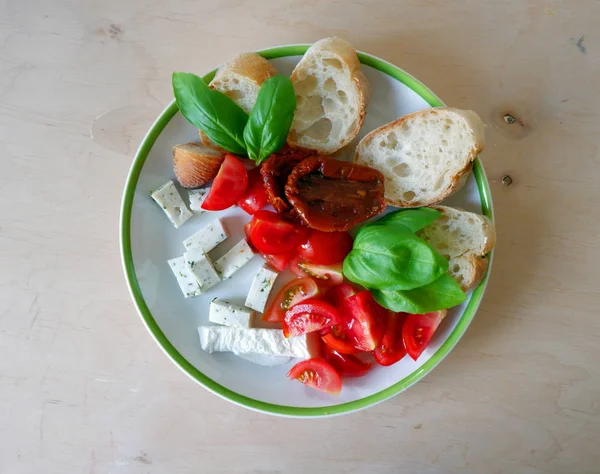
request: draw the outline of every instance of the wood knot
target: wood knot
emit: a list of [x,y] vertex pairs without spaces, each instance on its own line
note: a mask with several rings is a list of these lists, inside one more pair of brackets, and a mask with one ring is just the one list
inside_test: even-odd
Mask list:
[[505,186],[510,186],[513,182],[512,178],[508,175],[504,175],[501,179],[502,184]]

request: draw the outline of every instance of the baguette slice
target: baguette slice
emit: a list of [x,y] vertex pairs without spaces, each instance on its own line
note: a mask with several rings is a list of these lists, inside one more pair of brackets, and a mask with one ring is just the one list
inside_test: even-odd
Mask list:
[[[255,53],[244,53],[236,56],[224,64],[220,67],[209,85],[212,89],[220,91],[229,97],[247,113],[250,114],[257,98],[259,90],[263,82],[269,78],[278,74],[277,69],[267,60],[261,56]],[[204,133],[200,130],[200,138],[205,145],[217,148]]]
[[485,216],[465,211],[460,209],[443,206],[431,206],[441,212],[441,217],[425,228],[418,232],[419,235],[449,260],[449,273],[454,278],[464,291],[474,288],[480,283],[486,272],[488,261],[485,255],[494,248],[496,239],[494,224]]
[[348,42],[340,38],[333,37],[320,40],[310,47],[292,73],[291,78],[296,93],[297,107],[287,143],[293,147],[314,150],[323,154],[331,154],[348,144],[358,133],[362,125],[370,97],[370,87],[366,78],[360,68],[360,64],[356,52]]
[[195,188],[203,186],[216,177],[225,156],[224,153],[200,143],[195,143],[191,142],[173,146],[173,161],[175,174],[180,184],[186,188]]
[[354,159],[356,163],[376,168],[383,173],[386,179],[385,186],[386,203],[399,207],[420,207],[438,203],[461,188],[465,183],[472,169],[472,162],[484,148],[485,126],[477,114],[472,111],[444,107],[423,110],[402,117],[371,132],[362,139],[358,146]]

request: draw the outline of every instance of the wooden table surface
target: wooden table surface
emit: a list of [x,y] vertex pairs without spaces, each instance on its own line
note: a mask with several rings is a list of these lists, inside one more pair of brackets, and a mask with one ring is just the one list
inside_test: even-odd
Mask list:
[[[0,473],[428,473],[600,473],[600,294],[599,290],[600,144],[600,2],[592,0],[342,1],[309,0],[221,1],[195,0],[0,0],[0,243]],[[359,49],[381,56],[423,80],[449,105],[476,110],[488,125],[488,146],[482,157],[491,182],[497,220],[498,246],[489,288],[474,322],[457,347],[437,369],[410,390],[378,406],[347,416],[317,420],[279,419],[234,406],[194,384],[167,359],[143,327],[127,291],[119,260],[118,227],[121,192],[135,149],[148,126],[171,99],[170,75],[173,70],[207,71],[237,52],[290,43],[311,42],[331,34],[346,37]],[[511,125],[503,120],[507,113],[518,119]],[[512,177],[512,185],[502,185],[503,176]]]

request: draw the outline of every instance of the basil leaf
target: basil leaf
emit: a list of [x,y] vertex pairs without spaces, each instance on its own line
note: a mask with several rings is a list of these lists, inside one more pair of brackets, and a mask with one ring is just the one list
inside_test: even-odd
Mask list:
[[232,153],[245,156],[247,154],[243,134],[249,116],[232,100],[220,92],[210,89],[202,78],[190,73],[182,73],[174,72],[172,78],[173,90],[178,107],[182,114],[190,123],[203,131],[213,143]]
[[372,225],[401,225],[409,229],[413,232],[416,232],[426,227],[439,218],[441,214],[439,211],[429,208],[419,208],[421,209],[400,210],[386,214]]
[[410,230],[401,226],[369,226],[362,229],[355,239],[352,250],[344,260],[343,269],[344,274],[349,280],[370,288],[392,290],[408,290],[426,285],[436,280],[446,273],[448,268],[448,261],[422,239],[413,234]]
[[243,134],[249,157],[258,165],[273,153],[281,149],[286,142],[288,134],[292,124],[296,107],[296,98],[292,83],[290,79],[281,75],[277,75],[266,80],[260,88],[258,96]]
[[395,312],[404,312],[412,314],[421,314],[436,311],[453,307],[465,301],[467,297],[458,284],[449,274],[445,273],[440,278],[425,286],[410,290],[400,291],[380,290],[374,289],[370,290],[375,300],[381,305]]

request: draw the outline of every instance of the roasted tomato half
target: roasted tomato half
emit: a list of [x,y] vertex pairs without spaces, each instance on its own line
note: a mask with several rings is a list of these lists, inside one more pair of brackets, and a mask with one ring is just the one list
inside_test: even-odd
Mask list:
[[311,228],[327,232],[348,230],[355,225],[381,213],[385,209],[384,194],[384,177],[381,172],[372,168],[321,156],[310,156],[295,167],[289,176],[285,188],[285,195],[297,215]]
[[289,149],[283,153],[272,154],[262,165],[260,170],[264,183],[266,194],[269,202],[277,212],[288,217],[292,217],[292,207],[288,202],[285,196],[285,185],[290,174],[296,165],[306,158],[307,154],[303,152],[293,152]]

